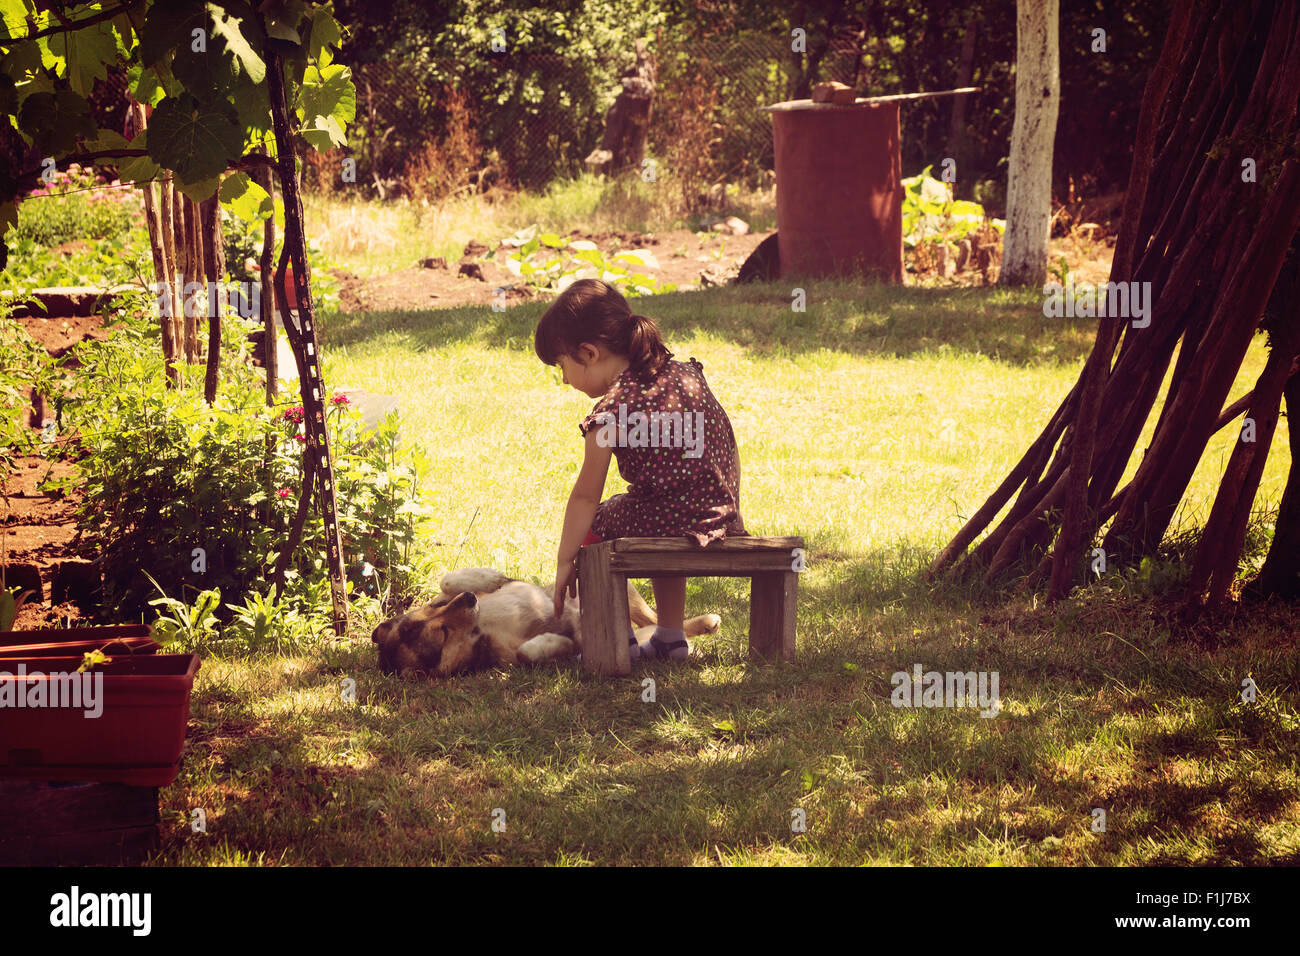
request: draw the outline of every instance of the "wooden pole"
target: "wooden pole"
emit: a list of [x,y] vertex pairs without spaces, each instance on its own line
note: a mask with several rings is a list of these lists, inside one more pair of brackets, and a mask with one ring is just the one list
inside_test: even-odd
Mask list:
[[[325,418],[323,380],[320,372],[315,313],[310,291],[310,272],[306,253],[303,209],[299,190],[295,151],[283,74],[283,63],[273,40],[268,40],[265,48],[269,97],[277,150],[277,162],[285,214],[285,241],[275,277],[276,300],[285,318],[285,331],[298,366],[300,391],[306,416],[308,446],[316,449],[314,457],[322,516],[325,527],[327,558],[336,633],[341,637],[347,633],[348,613],[340,527],[338,523],[332,458]],[[297,323],[290,314],[285,280],[287,265],[292,259],[298,315]],[[304,455],[304,471],[310,467],[309,459]]]

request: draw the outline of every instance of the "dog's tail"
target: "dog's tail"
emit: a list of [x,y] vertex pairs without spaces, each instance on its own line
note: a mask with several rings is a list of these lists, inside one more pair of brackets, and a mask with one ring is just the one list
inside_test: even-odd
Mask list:
[[494,592],[512,580],[493,568],[472,568],[452,571],[442,577],[440,584],[444,596],[452,597],[464,592],[471,592],[478,595]]

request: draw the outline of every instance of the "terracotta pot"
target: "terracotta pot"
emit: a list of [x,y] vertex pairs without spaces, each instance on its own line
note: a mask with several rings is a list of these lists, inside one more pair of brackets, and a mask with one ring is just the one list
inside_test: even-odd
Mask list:
[[58,644],[72,642],[104,642],[116,638],[150,637],[152,632],[148,625],[141,624],[121,625],[92,626],[62,629],[37,629],[0,632],[0,647],[15,645],[46,643]]
[[110,656],[117,655],[152,654],[162,649],[161,645],[150,637],[151,629],[146,625],[111,625],[65,629],[46,629],[0,632],[0,658],[77,656],[96,650],[102,650]]
[[81,657],[10,657],[0,660],[0,776],[54,781],[61,780],[117,782],[139,786],[166,786],[176,778],[185,738],[193,679],[201,663],[195,654],[147,654],[115,657],[111,663],[96,666],[89,674],[94,684],[81,683],[82,690],[92,692],[76,706],[15,706],[20,693],[25,702],[32,701],[32,684],[45,681],[47,699],[59,688],[70,692],[70,687],[51,675],[73,675],[81,662]]
[[99,649],[110,657],[157,653],[162,648],[159,643],[148,637],[125,637],[107,640],[33,643],[27,644],[10,644],[0,643],[0,660],[27,657],[52,657],[79,656]]

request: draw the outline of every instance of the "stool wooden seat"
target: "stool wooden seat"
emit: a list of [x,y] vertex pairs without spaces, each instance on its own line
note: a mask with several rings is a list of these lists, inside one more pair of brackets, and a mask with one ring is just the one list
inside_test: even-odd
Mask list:
[[751,658],[792,661],[795,653],[795,629],[799,570],[804,567],[804,540],[799,537],[763,537],[741,536],[715,541],[703,549],[690,538],[617,538],[581,548],[578,555],[579,592],[584,671],[623,676],[631,672],[628,642],[629,614],[626,579],[652,577],[750,577],[751,595],[749,641]]

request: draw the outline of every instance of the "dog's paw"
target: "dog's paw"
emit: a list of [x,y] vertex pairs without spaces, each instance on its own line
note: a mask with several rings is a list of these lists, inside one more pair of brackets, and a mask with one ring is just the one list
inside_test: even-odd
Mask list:
[[517,650],[517,659],[522,664],[537,664],[572,655],[576,649],[574,642],[567,636],[553,633],[545,633],[536,636],[523,643]]
[[452,571],[443,576],[440,583],[443,593],[448,596],[454,596],[464,592],[482,594],[494,592],[512,580],[500,572],[490,568],[471,568]]

